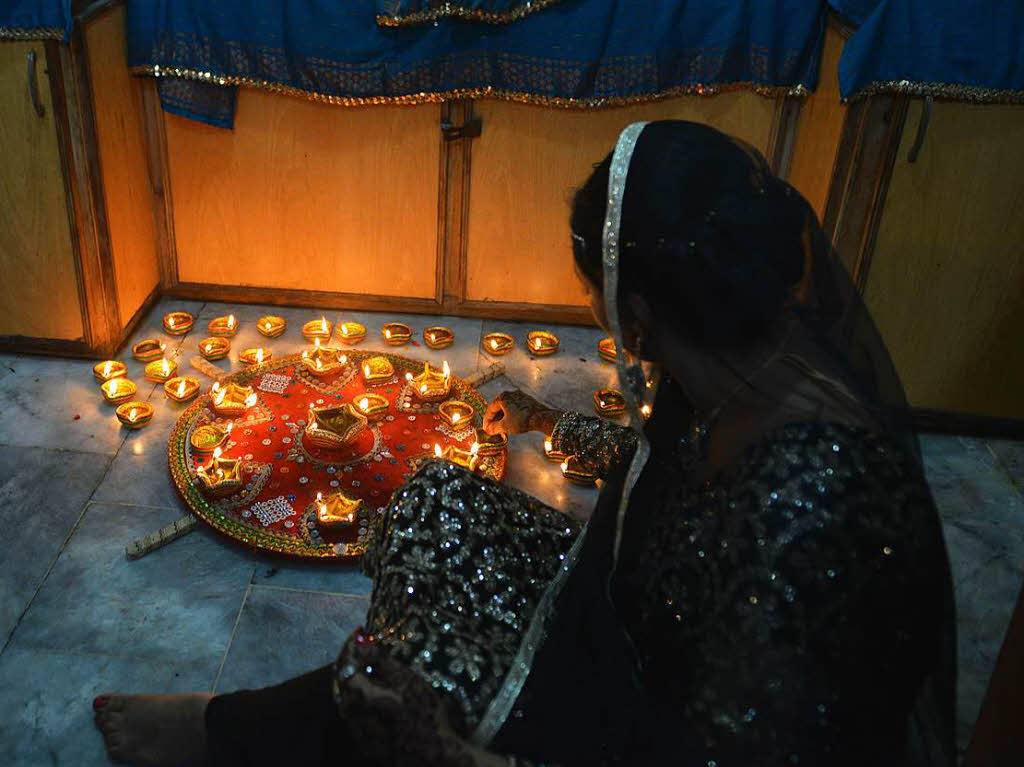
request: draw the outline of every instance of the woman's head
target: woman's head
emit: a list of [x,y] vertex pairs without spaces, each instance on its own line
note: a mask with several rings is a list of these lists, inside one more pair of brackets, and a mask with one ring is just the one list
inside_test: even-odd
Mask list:
[[[783,316],[794,286],[803,276],[809,216],[814,216],[805,200],[770,172],[755,149],[706,125],[679,121],[649,123],[638,139],[627,176],[620,235],[619,297],[625,343],[631,342],[630,326],[655,322],[689,344],[713,351],[738,351],[757,346],[771,335]],[[575,195],[570,223],[577,271],[590,289],[597,320],[603,323],[602,233],[608,194],[610,155],[602,161]]]

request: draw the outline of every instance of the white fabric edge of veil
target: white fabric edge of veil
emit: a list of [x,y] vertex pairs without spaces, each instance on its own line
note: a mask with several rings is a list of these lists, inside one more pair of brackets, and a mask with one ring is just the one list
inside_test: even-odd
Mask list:
[[[613,554],[613,572],[617,563],[626,508],[633,488],[650,455],[650,445],[644,433],[637,397],[629,383],[618,306],[619,235],[626,178],[636,143],[647,122],[633,122],[620,133],[613,153],[609,177],[607,206],[602,237],[603,286],[606,318],[618,352],[616,365],[620,390],[626,402],[631,427],[638,435],[638,444],[628,469],[616,515],[616,530]],[[483,747],[490,743],[508,718],[524,686],[543,638],[555,602],[578,559],[586,533],[585,525],[567,554],[562,566],[544,591],[505,678],[471,735],[472,742]],[[639,360],[634,365],[639,369]]]

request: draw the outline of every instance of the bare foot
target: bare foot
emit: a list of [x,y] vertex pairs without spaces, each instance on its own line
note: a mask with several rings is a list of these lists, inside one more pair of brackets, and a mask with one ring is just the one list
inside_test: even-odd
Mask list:
[[141,767],[198,767],[204,764],[206,756],[205,710],[212,694],[202,693],[168,696],[123,695],[112,693],[101,696],[94,701],[95,721],[104,736],[108,753],[113,760]]

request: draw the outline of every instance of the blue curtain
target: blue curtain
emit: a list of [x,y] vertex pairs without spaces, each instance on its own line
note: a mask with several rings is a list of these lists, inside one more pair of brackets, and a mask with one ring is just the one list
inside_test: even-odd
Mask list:
[[57,39],[67,41],[70,37],[72,18],[70,7],[71,0],[0,0],[0,39]]
[[378,0],[136,0],[128,4],[128,59],[133,71],[184,80],[161,89],[166,109],[229,128],[234,102],[224,98],[224,86],[246,84],[339,103],[420,102],[458,96],[497,97],[559,105],[597,106],[644,100],[668,93],[743,85],[776,89],[814,88],[824,28],[821,0],[765,0],[755,3],[736,0],[561,0],[510,24],[480,24],[450,18],[422,26],[387,27],[377,24]]

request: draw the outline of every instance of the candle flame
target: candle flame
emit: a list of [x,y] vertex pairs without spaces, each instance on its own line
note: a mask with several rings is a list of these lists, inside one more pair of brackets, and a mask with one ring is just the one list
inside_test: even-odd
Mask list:
[[534,348],[538,350],[541,348],[542,343],[540,338],[539,337],[534,339]]
[[567,459],[561,463],[561,469],[564,475],[568,468],[568,461]]
[[453,425],[457,423],[461,418],[461,413],[455,411],[452,415],[452,421]]
[[364,397],[360,400],[359,406],[364,410],[366,410],[369,406],[369,402],[368,398]]
[[103,376],[108,377],[112,368],[112,361],[107,361],[103,369]]
[[364,376],[369,377],[370,375],[370,367],[368,364],[364,364],[363,368]]
[[170,372],[170,367],[167,359],[166,358],[162,360],[161,370],[163,376],[169,376]]
[[449,378],[451,374],[449,363],[445,360],[443,363],[443,373],[445,378]]
[[266,321],[264,326],[266,331],[270,331],[272,326],[270,321]]
[[470,453],[471,455],[475,455],[478,453],[479,447],[479,443],[475,441],[471,444]]
[[411,381],[414,375],[410,372],[406,372],[405,377],[407,381]]
[[328,329],[327,321],[325,316],[322,316],[321,320],[321,324],[322,332],[326,333]]
[[213,452],[213,457],[215,460],[219,458],[222,453],[222,451],[220,447],[216,447]]
[[165,343],[161,343],[160,346],[161,352],[162,352],[166,349],[166,345]]
[[338,358],[339,362],[343,364],[347,362],[347,355],[343,354]]
[[321,360],[318,356],[315,361],[316,368],[319,370],[322,369],[322,364]]
[[648,404],[644,404],[641,408],[641,413],[645,416],[649,416],[651,413],[651,406]]
[[173,316],[169,316],[167,321],[168,327],[172,327],[173,328],[175,324],[175,320]]
[[320,348],[321,343],[319,337],[318,337],[314,339],[314,349],[317,350]]
[[341,327],[342,333],[342,334],[347,336],[349,333],[348,325],[347,323],[343,323]]
[[432,343],[436,341],[436,336],[433,332],[429,335],[429,339]]
[[226,388],[218,391],[214,399],[214,404],[219,405],[224,401],[227,392]]
[[607,406],[605,400],[601,399],[599,402],[599,403],[602,408]]
[[301,355],[303,359],[308,359],[308,352],[304,350]]
[[246,399],[244,403],[245,407],[249,408],[256,404],[257,400],[257,395],[254,393],[249,395]]
[[427,387],[426,384],[422,384],[420,388],[421,393],[425,393],[427,391]]
[[[212,387],[212,392],[216,392],[220,389],[220,385],[219,381],[215,381],[215,382]],[[181,383],[184,384],[184,378]]]
[[552,449],[552,444],[550,440],[545,440],[544,442],[544,446],[545,452],[551,453]]
[[235,317],[232,313],[228,318],[227,322],[227,326],[229,329],[233,327],[235,323]]
[[137,411],[136,408],[132,408],[129,412],[128,419],[133,422],[136,420],[136,415]]
[[230,435],[232,431],[234,426],[234,422],[229,422],[227,425],[226,430],[226,434]]
[[184,378],[179,382],[179,385],[177,391],[177,396],[180,398],[184,397],[185,393],[186,386],[186,382]]
[[389,329],[385,329],[385,338],[390,340],[391,336],[391,330]]
[[442,450],[439,444],[435,442],[434,451],[435,455],[439,458],[442,457]]
[[257,364],[262,364],[264,357],[264,351],[262,348],[258,348],[256,355],[256,360]]
[[493,350],[498,348],[498,344],[497,340],[492,338],[490,341],[490,344]]

